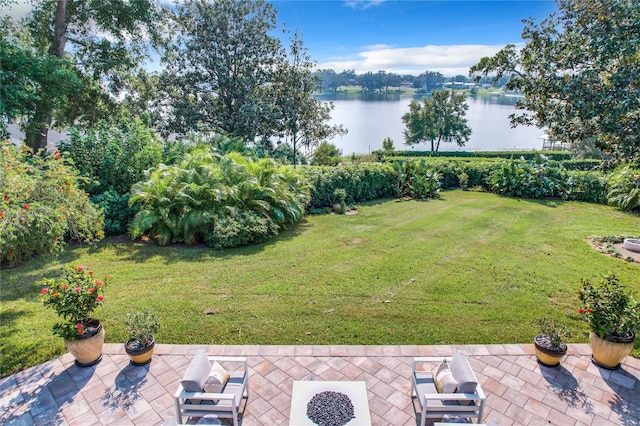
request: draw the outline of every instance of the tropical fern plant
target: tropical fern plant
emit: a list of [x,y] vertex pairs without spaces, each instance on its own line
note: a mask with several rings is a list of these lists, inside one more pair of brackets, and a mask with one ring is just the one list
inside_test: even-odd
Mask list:
[[617,169],[609,176],[609,182],[608,203],[626,211],[636,211],[640,210],[640,170],[625,165],[624,167]]
[[134,238],[146,235],[155,240],[161,245],[182,242],[188,245],[193,245],[203,242],[212,247],[221,248],[258,242],[278,233],[285,225],[296,223],[302,216],[310,200],[310,187],[296,171],[271,159],[254,160],[237,153],[232,153],[222,156],[206,148],[198,148],[188,154],[182,162],[175,166],[161,166],[149,172],[147,180],[133,186],[130,203],[138,205],[140,209],[131,224],[131,233]]

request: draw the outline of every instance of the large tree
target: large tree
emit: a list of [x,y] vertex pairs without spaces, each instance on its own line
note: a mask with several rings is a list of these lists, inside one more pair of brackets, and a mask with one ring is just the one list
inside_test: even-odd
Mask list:
[[189,0],[178,6],[178,22],[181,35],[175,41],[173,52],[164,59],[168,70],[162,75],[162,84],[169,100],[165,110],[168,130],[173,132],[204,131],[223,133],[253,141],[257,137],[271,137],[270,131],[265,124],[273,114],[266,95],[270,92],[274,79],[276,66],[281,60],[283,51],[279,40],[271,34],[276,28],[276,14],[273,6],[262,1],[238,0],[222,0],[213,2],[202,0]]
[[431,145],[431,152],[437,152],[441,142],[454,142],[459,146],[463,146],[468,140],[471,133],[465,117],[468,106],[465,93],[446,90],[433,90],[431,97],[424,97],[422,103],[412,100],[409,106],[410,110],[402,118],[405,128],[404,133],[406,145],[413,145],[429,141]]
[[168,68],[162,79],[169,101],[164,111],[167,118],[167,130],[178,133],[193,131],[222,133],[271,147],[271,141],[277,138],[285,138],[291,142],[296,153],[301,146],[312,148],[320,141],[344,130],[340,127],[327,125],[333,105],[321,102],[311,96],[316,86],[312,73],[314,65],[297,33],[289,41],[290,55],[274,34],[277,30],[276,13],[272,5],[260,0],[221,0],[213,2],[201,0],[190,0],[178,8],[181,35],[176,41],[172,54],[166,58]]
[[471,68],[470,74],[482,75],[495,74],[497,78],[507,75],[512,77],[506,87],[523,92],[525,98],[516,105],[525,112],[512,115],[512,124],[535,125],[548,128],[552,135],[566,142],[576,142],[594,138],[598,147],[614,156],[618,162],[640,163],[640,46],[640,9],[636,0],[557,0],[558,11],[539,23],[524,19],[523,39],[528,41],[520,51],[514,45],[508,45],[492,57],[483,58]]
[[332,125],[328,124],[333,107],[333,103],[323,102],[313,97],[312,93],[317,89],[317,80],[313,75],[313,63],[298,33],[295,33],[290,42],[289,55],[279,64],[274,86],[272,86],[276,109],[279,115],[279,135],[284,136],[285,140],[291,143],[293,149],[294,167],[300,147],[306,148],[306,157],[310,156],[321,141],[331,138],[336,135],[346,134],[348,132],[340,125]]
[[139,66],[147,56],[148,46],[160,46],[165,22],[162,8],[153,0],[55,0],[33,0],[32,11],[25,21],[30,33],[28,40],[19,42],[7,38],[3,44],[3,72],[9,75],[18,73],[28,89],[28,95],[16,100],[21,102],[8,103],[4,111],[0,111],[5,117],[20,116],[23,120],[23,128],[26,134],[26,143],[35,150],[46,148],[48,130],[53,125],[92,123],[107,115],[107,109],[116,105],[107,93],[116,94],[124,87],[124,77]]

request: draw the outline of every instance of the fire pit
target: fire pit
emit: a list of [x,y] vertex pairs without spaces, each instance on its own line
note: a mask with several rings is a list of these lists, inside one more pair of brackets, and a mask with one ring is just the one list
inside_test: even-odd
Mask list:
[[365,381],[294,381],[291,401],[290,426],[314,425],[319,426],[370,426],[371,422]]

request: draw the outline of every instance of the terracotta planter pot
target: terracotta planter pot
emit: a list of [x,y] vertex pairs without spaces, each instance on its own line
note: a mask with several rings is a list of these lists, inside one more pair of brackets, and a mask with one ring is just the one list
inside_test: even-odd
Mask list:
[[86,324],[94,326],[96,331],[94,333],[81,336],[76,340],[65,340],[65,345],[68,351],[74,356],[76,365],[80,367],[86,367],[91,366],[99,362],[102,358],[102,349],[104,342],[105,332],[104,328],[99,320],[93,319]]
[[603,368],[613,370],[620,368],[620,363],[633,349],[635,336],[632,332],[629,338],[622,342],[614,342],[601,338],[591,331],[590,336],[590,344],[592,351],[592,361],[597,365]]
[[544,344],[544,335],[539,335],[534,338],[534,344],[538,361],[542,365],[549,367],[556,367],[560,365],[560,361],[566,355],[567,349],[565,344],[562,348],[564,350],[555,350],[551,349]]
[[132,350],[128,349],[125,343],[125,352],[129,355],[131,364],[136,366],[140,366],[145,365],[151,362],[154,349],[155,345],[155,339],[153,339],[151,343],[147,346],[141,349],[136,350]]

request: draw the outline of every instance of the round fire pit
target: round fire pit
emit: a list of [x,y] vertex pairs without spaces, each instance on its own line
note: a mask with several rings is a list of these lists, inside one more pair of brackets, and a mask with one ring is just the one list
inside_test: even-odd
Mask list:
[[629,239],[624,239],[623,243],[623,247],[628,250],[635,252],[640,252],[640,239],[635,239],[627,238]]
[[331,391],[325,391],[314,395],[307,405],[307,417],[318,426],[344,426],[350,421],[355,418],[354,407],[349,397],[343,393]]

